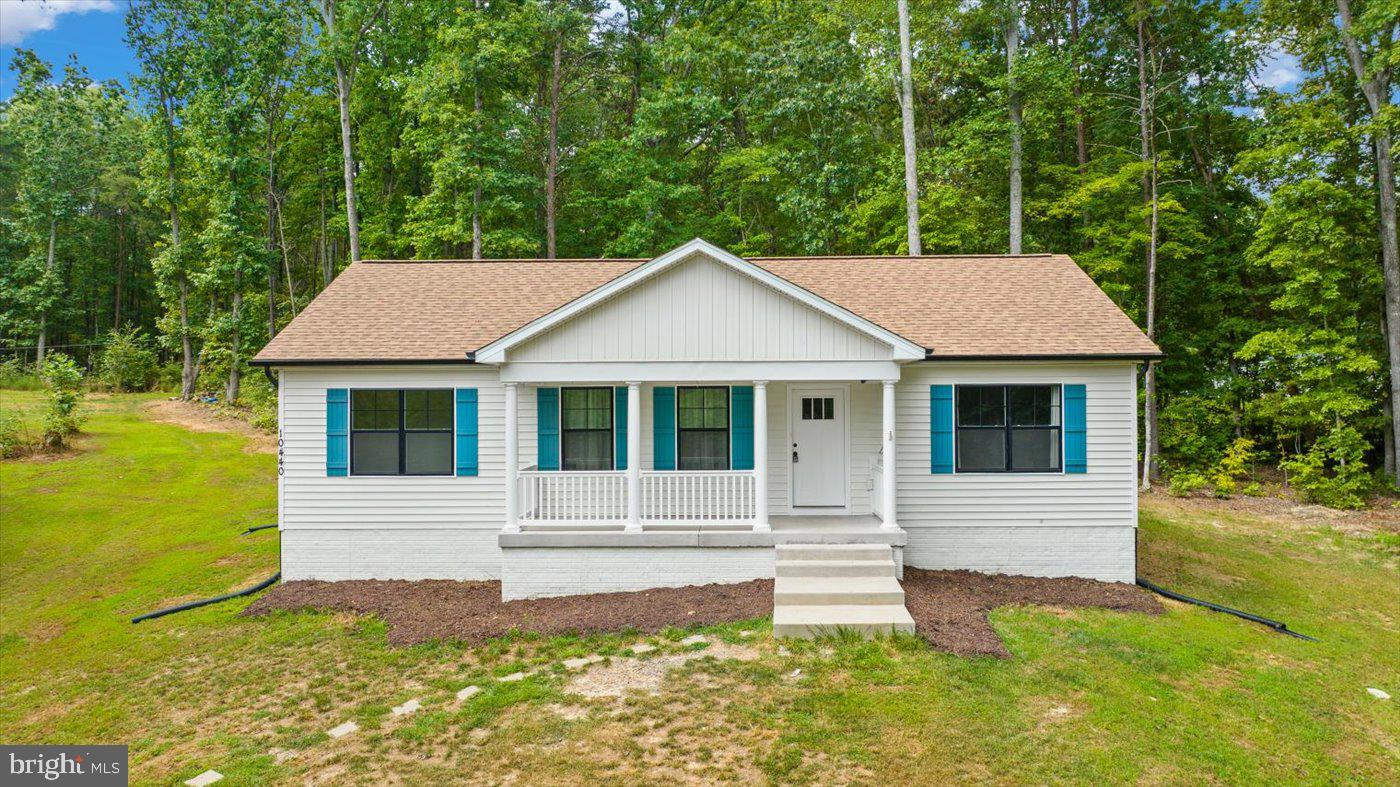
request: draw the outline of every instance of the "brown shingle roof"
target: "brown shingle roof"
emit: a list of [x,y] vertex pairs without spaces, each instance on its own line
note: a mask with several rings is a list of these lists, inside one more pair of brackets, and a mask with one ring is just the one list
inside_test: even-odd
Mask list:
[[[884,328],[932,350],[931,357],[1012,356],[1155,356],[1159,351],[1069,257],[1061,255],[1004,256],[756,258],[749,261]],[[399,262],[367,261],[350,266],[254,358],[255,363],[358,361],[464,361],[468,354],[647,262],[638,259]]]

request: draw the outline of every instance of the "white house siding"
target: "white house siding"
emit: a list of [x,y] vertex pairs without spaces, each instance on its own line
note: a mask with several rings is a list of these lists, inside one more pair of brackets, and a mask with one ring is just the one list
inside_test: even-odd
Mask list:
[[775,551],[771,548],[665,547],[592,547],[517,547],[503,549],[502,582],[504,600],[595,593],[621,592],[653,588],[740,582],[774,576]]
[[704,257],[686,261],[649,279],[509,352],[510,361],[653,361],[890,360],[892,349],[889,345],[857,331],[753,279]]
[[[497,578],[500,574],[500,551],[495,540],[504,520],[504,392],[494,368],[463,365],[424,367],[293,367],[281,371],[282,435],[283,447],[281,485],[282,571],[285,579],[434,578],[467,579]],[[479,400],[479,475],[474,477],[326,477],[325,392],[327,388],[397,388],[477,388]],[[521,457],[534,457],[534,392],[521,389]]]
[[[897,391],[897,521],[909,533],[905,557],[908,566],[935,569],[959,568],[1041,576],[1082,576],[1104,580],[1132,582],[1135,578],[1136,476],[1136,366],[1129,362],[1031,362],[933,363],[907,364]],[[1083,383],[1086,387],[1087,472],[1083,474],[930,474],[929,385],[962,383]]]

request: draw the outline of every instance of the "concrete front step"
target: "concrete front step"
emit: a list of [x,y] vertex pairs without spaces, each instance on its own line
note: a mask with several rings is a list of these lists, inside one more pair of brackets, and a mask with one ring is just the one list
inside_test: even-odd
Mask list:
[[775,565],[775,576],[780,578],[785,577],[896,577],[896,569],[892,560],[793,560],[779,559]]
[[883,544],[780,544],[775,547],[777,561],[808,560],[832,560],[836,561],[865,560],[893,560],[893,550],[889,545]]
[[786,605],[808,606],[813,605],[900,605],[904,603],[905,595],[897,580],[889,576],[879,577],[780,577],[775,580],[774,599],[775,607]]
[[779,605],[774,608],[774,636],[780,637],[812,638],[820,634],[833,633],[839,630],[851,631],[865,635],[884,634],[896,632],[913,633],[915,626],[912,616],[902,604],[865,605]]

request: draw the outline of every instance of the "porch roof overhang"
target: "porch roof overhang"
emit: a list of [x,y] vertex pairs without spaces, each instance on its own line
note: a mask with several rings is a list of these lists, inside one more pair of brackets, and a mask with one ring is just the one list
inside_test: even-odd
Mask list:
[[900,378],[899,364],[893,361],[741,361],[695,362],[653,361],[607,362],[509,362],[499,365],[501,382],[530,383],[708,382],[761,381],[835,381],[896,380]]
[[761,267],[732,254],[700,238],[696,238],[660,256],[641,265],[486,345],[471,355],[477,363],[502,364],[509,360],[508,351],[583,313],[609,299],[685,261],[701,255],[741,274],[748,276],[854,330],[890,346],[892,359],[897,362],[924,360],[928,352],[926,348],[878,325]]

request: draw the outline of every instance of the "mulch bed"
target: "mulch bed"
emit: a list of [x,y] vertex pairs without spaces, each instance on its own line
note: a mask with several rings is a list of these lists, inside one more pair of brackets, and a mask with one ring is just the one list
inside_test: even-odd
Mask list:
[[502,602],[500,581],[400,580],[355,580],[337,582],[295,581],[279,584],[244,610],[243,616],[257,616],[277,609],[337,611],[380,615],[389,625],[388,643],[402,647],[440,639],[476,644],[518,630],[550,635],[620,631],[630,629],[649,634],[670,627],[685,627],[746,620],[772,614],[773,580],[757,580],[738,584],[695,586]]
[[[448,581],[358,580],[336,582],[296,581],[279,584],[247,607],[241,614],[254,617],[276,610],[317,610],[379,615],[389,624],[389,644],[402,647],[439,639],[477,644],[516,631],[550,635],[634,630],[650,634],[669,627],[687,627],[767,617],[772,611],[773,580],[758,580],[738,584],[695,586],[502,602],[499,581]],[[988,620],[988,611],[1004,605],[1032,604],[1066,608],[1091,607],[1155,614],[1164,610],[1156,597],[1135,586],[1074,578],[1041,578],[906,568],[902,585],[906,594],[906,606],[916,622],[916,631],[936,649],[962,656],[1011,656]]]
[[901,584],[906,592],[906,606],[916,623],[916,631],[936,649],[962,656],[992,656],[1005,658],[1011,655],[988,620],[988,612],[1000,606],[1030,604],[1064,608],[1092,607],[1159,615],[1164,609],[1155,596],[1137,586],[1076,578],[1046,578],[984,574],[968,571],[935,571],[907,568]]

